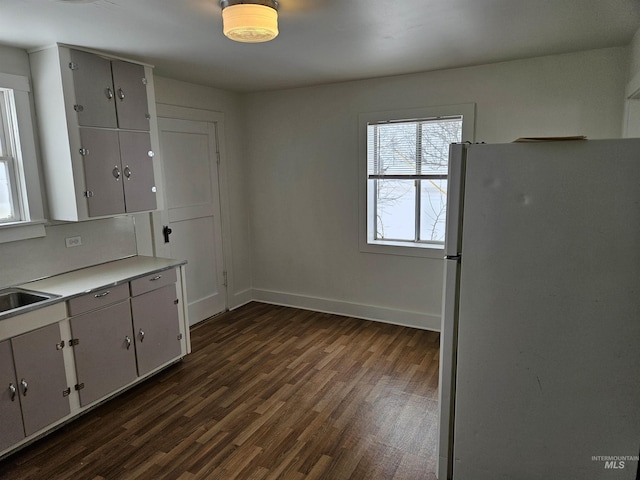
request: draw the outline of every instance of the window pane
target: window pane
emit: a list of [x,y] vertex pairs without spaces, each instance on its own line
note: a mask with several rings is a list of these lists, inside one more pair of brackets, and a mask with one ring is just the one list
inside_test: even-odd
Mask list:
[[416,174],[416,157],[417,133],[416,122],[368,125],[368,173],[378,175]]
[[8,132],[5,118],[6,114],[6,106],[5,97],[6,93],[0,88],[0,156],[4,157],[10,153],[7,150],[7,138]]
[[13,220],[12,204],[11,199],[12,198],[11,193],[9,179],[10,178],[6,162],[0,162],[0,221]]
[[376,186],[376,239],[415,241],[415,180],[372,180],[371,182]]
[[421,173],[426,174],[448,174],[448,163],[449,145],[452,143],[460,142],[462,138],[462,118],[457,119],[446,119],[423,122],[421,126],[422,132],[422,144]]
[[444,242],[445,237],[446,221],[447,180],[421,180],[421,197],[420,240],[425,241],[429,241]]

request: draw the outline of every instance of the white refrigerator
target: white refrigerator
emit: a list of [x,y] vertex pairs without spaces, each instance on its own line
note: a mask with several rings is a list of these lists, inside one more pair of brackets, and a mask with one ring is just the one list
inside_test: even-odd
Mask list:
[[445,256],[445,285],[441,337],[438,478],[460,480],[565,480],[640,479],[637,460],[640,453],[640,139],[451,145]]

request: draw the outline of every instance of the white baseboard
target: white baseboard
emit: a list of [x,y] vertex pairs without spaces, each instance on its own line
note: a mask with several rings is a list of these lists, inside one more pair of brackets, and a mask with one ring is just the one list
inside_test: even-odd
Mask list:
[[249,288],[241,291],[229,296],[229,300],[228,310],[234,310],[254,300],[253,295],[253,290]]
[[394,309],[389,308],[328,299],[267,290],[252,289],[252,300],[260,302],[272,304],[347,316],[425,330],[440,331],[441,319],[439,315],[435,315],[410,311]]

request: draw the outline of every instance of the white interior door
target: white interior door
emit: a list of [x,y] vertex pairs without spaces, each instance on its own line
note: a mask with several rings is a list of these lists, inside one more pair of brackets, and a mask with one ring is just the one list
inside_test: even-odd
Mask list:
[[164,175],[166,216],[171,233],[169,237],[169,255],[174,258],[187,260],[186,281],[190,325],[224,311],[227,305],[222,243],[220,194],[219,187],[215,123],[168,118],[158,118],[159,133]]

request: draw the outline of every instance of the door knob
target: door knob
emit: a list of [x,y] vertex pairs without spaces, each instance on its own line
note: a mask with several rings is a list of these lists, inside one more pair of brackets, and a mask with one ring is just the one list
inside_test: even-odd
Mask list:
[[165,243],[169,243],[169,236],[172,232],[172,229],[167,226],[163,226],[163,228],[162,232],[164,237],[164,241]]
[[16,400],[15,399],[17,391],[16,387],[12,384],[14,383],[10,383],[9,385],[10,397],[12,402]]

